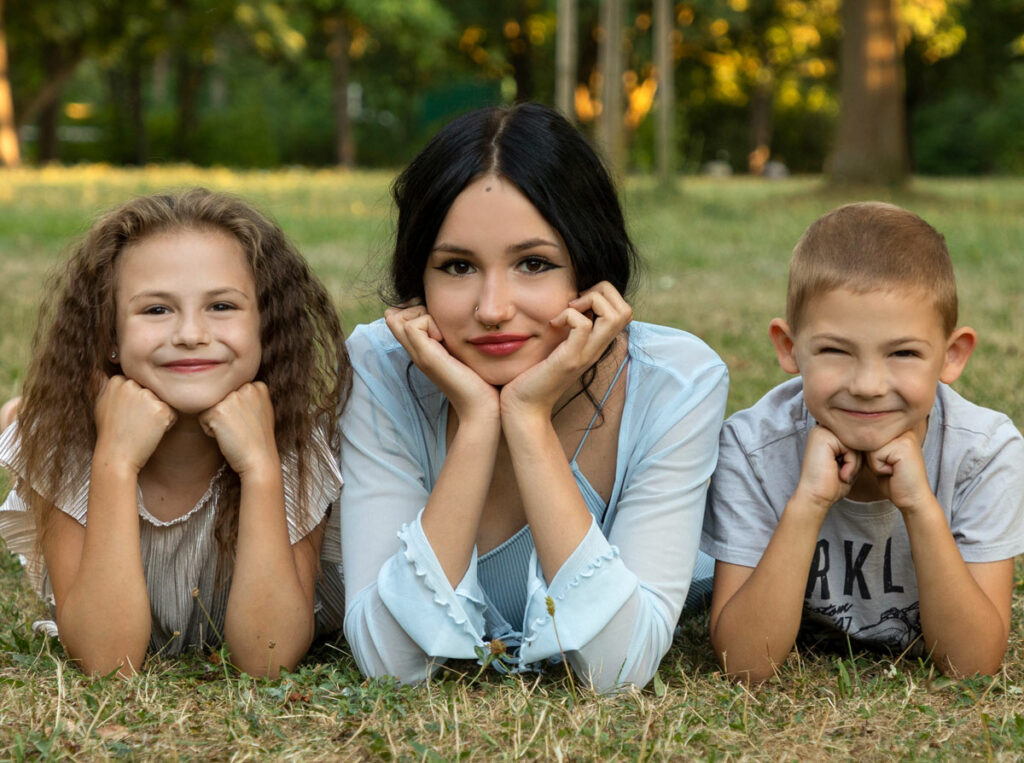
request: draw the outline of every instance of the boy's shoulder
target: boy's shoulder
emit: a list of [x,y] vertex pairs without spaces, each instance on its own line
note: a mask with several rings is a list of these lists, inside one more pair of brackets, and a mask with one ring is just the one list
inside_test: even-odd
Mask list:
[[802,444],[815,422],[804,404],[802,378],[796,377],[774,387],[751,407],[737,412],[728,418],[724,425],[723,442],[727,439],[736,442],[748,455],[788,440],[794,440]]
[[1017,461],[1024,453],[1024,438],[1014,423],[1007,415],[971,402],[945,384],[939,384],[924,446],[926,463],[939,462],[945,464],[958,482],[973,478],[991,468],[1000,468],[1008,460]]
[[988,437],[1001,433],[1020,436],[1019,432],[1010,417],[1003,413],[972,402],[947,385],[939,383],[935,404],[933,408],[933,417],[938,418],[942,428],[944,437],[959,433]]

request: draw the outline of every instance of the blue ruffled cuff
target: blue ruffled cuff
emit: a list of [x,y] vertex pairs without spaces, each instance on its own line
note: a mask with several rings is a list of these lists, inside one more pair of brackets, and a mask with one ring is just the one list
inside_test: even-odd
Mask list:
[[[535,551],[530,562],[531,574],[525,620],[525,630],[519,657],[523,665],[580,649],[591,641],[608,623],[637,588],[638,578],[624,565],[617,547],[610,545],[595,521],[587,534],[555,576],[550,585],[546,585]],[[554,616],[550,615],[547,602],[549,597],[554,605]]]
[[468,569],[457,587],[452,588],[429,542],[424,536],[419,515],[414,522],[404,525],[397,534],[404,547],[383,565],[378,576],[378,593],[383,603],[408,635],[430,657],[470,659],[477,657],[475,647],[483,646],[485,597],[477,578],[476,553],[472,555]]

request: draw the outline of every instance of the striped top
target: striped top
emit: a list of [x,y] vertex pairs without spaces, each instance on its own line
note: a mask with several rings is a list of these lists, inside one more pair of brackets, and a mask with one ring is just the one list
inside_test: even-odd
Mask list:
[[[231,578],[226,578],[215,534],[216,511],[223,484],[223,466],[193,508],[182,516],[166,522],[153,516],[146,507],[140,489],[138,495],[142,560],[152,614],[150,651],[172,656],[190,648],[216,646],[221,642]],[[290,540],[293,544],[312,532],[330,511],[322,547],[322,574],[317,586],[315,610],[317,635],[337,631],[341,628],[344,606],[343,584],[340,569],[340,512],[335,509],[341,489],[341,476],[324,435],[316,432],[305,496],[300,496],[294,456],[282,458],[286,514]],[[0,534],[10,552],[19,555],[33,589],[48,603],[52,617],[54,610],[53,592],[37,539],[36,521],[27,503],[13,488],[0,508]],[[52,499],[58,508],[84,526],[87,522],[90,462],[84,458],[64,492]],[[11,470],[15,486],[19,477],[17,424],[0,434],[0,464]]]

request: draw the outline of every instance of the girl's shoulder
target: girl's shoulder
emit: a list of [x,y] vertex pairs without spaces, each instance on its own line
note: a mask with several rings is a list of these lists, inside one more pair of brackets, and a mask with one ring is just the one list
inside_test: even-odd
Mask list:
[[[84,525],[86,520],[91,454],[82,452],[77,458],[70,459],[62,488],[57,495],[50,495],[38,485],[28,484],[22,486],[23,493],[26,488],[39,493],[63,512]],[[11,494],[25,480],[26,468],[21,458],[20,441],[20,431],[16,421],[0,434],[0,466],[6,468],[11,476]]]

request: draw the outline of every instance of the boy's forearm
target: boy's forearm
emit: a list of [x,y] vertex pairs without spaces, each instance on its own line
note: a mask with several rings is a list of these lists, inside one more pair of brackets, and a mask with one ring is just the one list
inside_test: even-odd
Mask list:
[[998,670],[1007,646],[1008,633],[998,608],[972,576],[957,547],[942,508],[933,498],[929,503],[912,512],[904,512],[918,585],[921,625],[926,648],[943,673],[956,676],[966,676],[978,673],[991,674]]
[[825,513],[796,493],[787,504],[771,539],[754,571],[723,607],[712,627],[711,640],[718,659],[729,675],[746,680],[759,681],[772,677],[776,666],[784,662],[795,642],[801,623],[808,573]]

